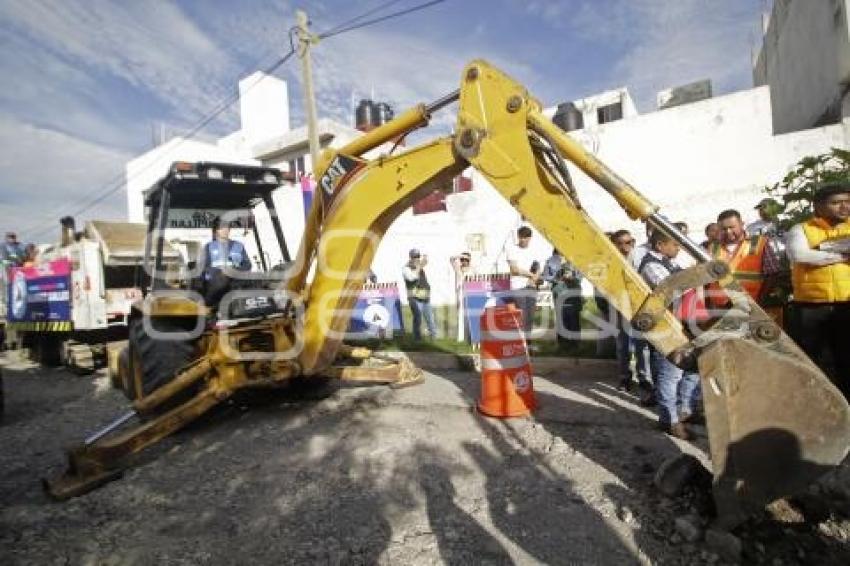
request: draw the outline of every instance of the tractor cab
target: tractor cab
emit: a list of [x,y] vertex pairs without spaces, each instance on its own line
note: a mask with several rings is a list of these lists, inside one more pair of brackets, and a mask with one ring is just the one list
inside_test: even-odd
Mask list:
[[[206,162],[174,162],[164,177],[143,194],[148,220],[143,268],[147,278],[143,287],[147,312],[156,316],[196,316],[232,319],[262,316],[277,310],[271,290],[279,286],[285,275],[285,267],[291,260],[272,195],[286,179],[283,173],[273,168]],[[222,257],[226,260],[230,257],[238,258],[237,266],[228,261],[215,261]],[[176,252],[180,256],[178,261],[172,260]]]

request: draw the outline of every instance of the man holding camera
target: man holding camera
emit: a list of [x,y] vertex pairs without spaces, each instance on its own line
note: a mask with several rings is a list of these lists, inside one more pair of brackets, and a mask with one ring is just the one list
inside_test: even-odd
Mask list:
[[409,260],[403,268],[403,277],[406,285],[408,301],[412,314],[413,335],[415,340],[421,340],[421,325],[424,317],[430,340],[436,337],[436,331],[434,317],[430,301],[430,286],[424,269],[427,264],[427,256],[420,253],[418,249],[413,248],[409,253]]

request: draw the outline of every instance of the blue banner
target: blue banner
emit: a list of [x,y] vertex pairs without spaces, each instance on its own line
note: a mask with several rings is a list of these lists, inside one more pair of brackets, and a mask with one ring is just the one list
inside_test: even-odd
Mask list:
[[469,340],[474,346],[481,343],[480,318],[486,307],[505,305],[504,296],[510,292],[510,276],[505,274],[469,276],[464,280],[462,289],[464,318],[467,326]]
[[45,263],[36,267],[9,267],[7,290],[7,317],[9,322],[54,322],[71,320],[70,293],[70,263],[66,258]]
[[404,331],[398,287],[395,283],[366,284],[358,297],[349,324],[348,333],[358,335],[351,338],[363,338],[370,337],[391,338],[394,332]]

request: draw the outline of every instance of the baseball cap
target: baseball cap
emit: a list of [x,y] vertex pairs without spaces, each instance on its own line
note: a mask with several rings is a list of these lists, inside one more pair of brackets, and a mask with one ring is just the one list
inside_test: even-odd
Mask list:
[[412,258],[416,258],[421,256],[419,249],[414,248],[409,251],[409,257]]
[[763,207],[768,206],[774,207],[780,205],[775,199],[771,198],[763,198],[753,209],[759,209]]

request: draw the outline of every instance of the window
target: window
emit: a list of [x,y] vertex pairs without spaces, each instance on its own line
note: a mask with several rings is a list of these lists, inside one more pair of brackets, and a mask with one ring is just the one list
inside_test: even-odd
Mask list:
[[622,119],[622,105],[621,101],[616,103],[602,106],[597,109],[597,118],[600,125]]
[[306,173],[305,168],[305,164],[304,155],[288,162],[289,172],[294,174],[297,180],[301,175],[303,175]]

